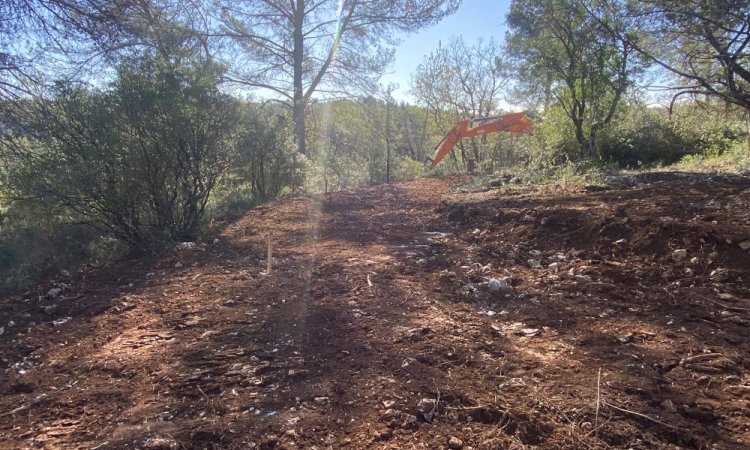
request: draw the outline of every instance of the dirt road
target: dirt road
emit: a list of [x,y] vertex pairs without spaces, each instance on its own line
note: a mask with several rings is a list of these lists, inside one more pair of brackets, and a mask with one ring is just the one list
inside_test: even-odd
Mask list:
[[[750,252],[750,179],[653,173],[621,180],[594,192],[563,185],[458,193],[451,189],[458,180],[427,179],[316,198],[298,197],[260,207],[226,228],[218,240],[168,252],[156,259],[122,262],[113,267],[55,279],[31,292],[0,300],[0,448],[99,449],[134,448],[166,449],[329,448],[412,449],[597,448],[750,448]],[[268,236],[274,246],[274,270],[265,275]]]

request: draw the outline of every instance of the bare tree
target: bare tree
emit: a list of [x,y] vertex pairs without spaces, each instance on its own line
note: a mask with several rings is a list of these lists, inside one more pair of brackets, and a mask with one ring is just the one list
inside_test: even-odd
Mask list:
[[234,46],[231,80],[250,87],[267,89],[277,94],[283,103],[293,110],[294,128],[299,153],[306,153],[305,138],[306,134],[305,123],[307,107],[315,92],[326,95],[349,96],[355,92],[372,92],[377,86],[377,80],[393,57],[389,45],[394,43],[394,31],[411,32],[438,21],[456,10],[460,0],[335,0],[219,0],[220,17],[223,27],[221,35],[232,39]]
[[[452,37],[446,46],[441,46],[429,55],[425,59],[418,67],[411,80],[411,90],[416,99],[429,110],[434,122],[443,133],[447,132],[459,119],[485,117],[496,112],[502,92],[509,82],[509,70],[502,50],[499,44],[493,40],[486,41],[480,40],[473,46],[469,46],[459,37]],[[478,148],[474,145],[475,158],[479,160]]]

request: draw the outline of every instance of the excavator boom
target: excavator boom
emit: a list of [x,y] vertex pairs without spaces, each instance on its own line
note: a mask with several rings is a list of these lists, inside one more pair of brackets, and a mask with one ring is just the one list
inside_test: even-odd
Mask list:
[[445,138],[438,144],[429,169],[434,169],[445,157],[462,138],[474,137],[501,132],[510,132],[516,134],[527,133],[533,129],[533,124],[523,112],[508,114],[496,117],[470,120],[464,120],[455,125],[447,134]]

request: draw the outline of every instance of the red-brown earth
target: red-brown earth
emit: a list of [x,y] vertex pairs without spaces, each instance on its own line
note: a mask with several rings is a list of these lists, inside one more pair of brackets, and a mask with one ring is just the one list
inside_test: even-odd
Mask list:
[[[750,252],[750,181],[749,177],[664,173],[622,178],[599,190],[559,184],[465,193],[453,189],[459,180],[427,179],[318,197],[296,197],[259,207],[226,228],[216,241],[54,279],[29,292],[0,299],[0,448],[91,449],[293,449],[362,448],[385,449],[659,448],[750,449]],[[270,236],[276,260],[271,275],[265,275],[266,239]]]

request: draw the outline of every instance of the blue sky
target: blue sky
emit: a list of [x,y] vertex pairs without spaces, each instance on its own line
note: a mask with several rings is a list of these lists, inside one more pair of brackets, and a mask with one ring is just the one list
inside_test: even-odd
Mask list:
[[505,19],[509,6],[509,0],[463,0],[462,4],[454,15],[448,17],[436,25],[422,30],[415,34],[407,34],[400,36],[402,42],[396,49],[394,64],[382,81],[384,85],[388,83],[395,83],[399,85],[399,89],[393,93],[397,100],[412,100],[408,93],[411,74],[427,55],[438,47],[438,41],[446,42],[450,36],[462,36],[467,44],[472,44],[479,38],[489,39],[493,37],[499,41],[503,41],[506,29]]

